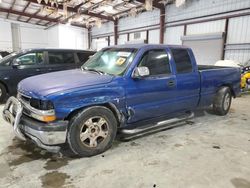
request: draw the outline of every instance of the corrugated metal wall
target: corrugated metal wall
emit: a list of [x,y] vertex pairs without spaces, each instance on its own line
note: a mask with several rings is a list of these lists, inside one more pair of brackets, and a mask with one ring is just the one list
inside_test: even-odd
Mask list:
[[172,27],[166,28],[165,34],[164,37],[164,43],[171,44],[178,44],[178,45],[182,44],[181,38],[184,34],[184,26],[179,26],[177,27]]
[[166,18],[167,22],[170,22],[185,19],[192,18],[209,15],[225,12],[229,11],[242,9],[248,7],[250,7],[250,0],[193,0],[191,1],[187,0],[185,5],[177,8],[174,4],[168,6],[166,10],[167,14],[166,13]]
[[159,15],[160,13],[158,9],[155,9],[155,10],[142,13],[135,17],[129,17],[122,19],[119,20],[118,29],[118,31],[130,29],[134,29],[140,27],[147,27],[151,25],[158,24],[159,24]]
[[149,33],[148,43],[155,44],[159,44],[159,37],[160,33],[159,29],[155,30],[150,30]]
[[249,61],[250,59],[250,16],[245,16],[241,17],[233,18],[229,19],[228,31],[226,49],[225,55],[225,59],[230,59],[235,60],[243,64],[247,61]]
[[[194,24],[187,25],[186,28],[186,35],[205,34],[211,33],[224,32],[225,28],[225,19],[221,20],[207,22]],[[165,41],[163,42],[170,44],[182,44],[181,38],[184,34],[184,26],[179,26],[175,27],[167,27],[165,33]]]
[[[178,8],[173,4],[166,7],[166,23],[167,21],[164,37],[164,43],[173,44],[182,44],[181,38],[184,34],[189,35],[225,32],[226,20],[225,16],[218,20],[218,17],[242,13],[250,13],[250,0],[193,0],[191,1],[186,1],[185,5]],[[242,63],[250,59],[250,35],[249,33],[250,29],[250,16],[240,16],[242,17],[229,18],[228,25],[227,44],[225,50],[225,59],[230,59],[238,61]],[[119,20],[118,29],[119,33],[118,44],[124,44],[127,40],[127,36],[126,32],[130,32],[129,36],[130,40],[133,40],[135,32],[140,32],[141,39],[145,39],[146,35],[146,30],[148,30],[148,43],[159,43],[159,25],[159,10],[155,10],[143,13],[134,18],[130,17],[124,18]],[[94,37],[105,37],[109,35],[113,35],[113,23],[108,23],[100,28],[93,28],[92,32]],[[203,23],[192,24],[191,21],[199,21]],[[100,36],[106,34],[106,36]]]
[[215,21],[200,23],[187,25],[187,28],[186,35],[200,34],[213,33],[220,32],[224,32],[225,24],[225,20],[217,20],[219,21]]

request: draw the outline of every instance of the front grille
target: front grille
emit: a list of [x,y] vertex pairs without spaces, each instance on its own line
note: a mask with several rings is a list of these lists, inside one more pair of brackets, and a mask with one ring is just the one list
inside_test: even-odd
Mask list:
[[[22,104],[28,104],[29,106],[31,98],[31,97],[25,95],[19,92],[18,91],[17,97]],[[26,108],[26,106],[23,106],[23,113],[29,116],[30,116],[31,113],[29,109]]]
[[18,99],[19,99],[23,102],[29,104],[30,102],[31,97],[25,95],[19,92],[18,95]]

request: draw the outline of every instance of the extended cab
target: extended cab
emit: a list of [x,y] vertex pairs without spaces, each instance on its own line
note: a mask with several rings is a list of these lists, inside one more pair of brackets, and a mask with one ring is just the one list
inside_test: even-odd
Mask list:
[[36,142],[40,147],[50,150],[57,150],[61,144],[67,144],[75,154],[82,156],[92,156],[105,151],[111,146],[118,129],[127,134],[144,127],[150,126],[153,128],[165,121],[180,117],[197,108],[213,105],[214,112],[219,115],[226,115],[230,108],[232,97],[237,97],[240,93],[240,69],[227,67],[203,66],[197,66],[192,49],[182,46],[133,44],[109,47],[98,52],[83,65],[81,69],[57,72],[32,77],[21,81],[19,85],[17,98],[12,97],[8,100],[3,112],[4,118],[14,126],[14,131],[19,138],[24,140],[28,138]]

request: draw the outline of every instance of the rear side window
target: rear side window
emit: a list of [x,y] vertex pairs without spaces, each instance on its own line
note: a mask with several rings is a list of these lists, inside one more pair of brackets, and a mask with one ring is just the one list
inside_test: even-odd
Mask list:
[[74,57],[74,53],[72,52],[63,52],[59,51],[61,52],[48,52],[49,62],[51,64],[74,64],[75,62]]
[[185,49],[171,49],[175,62],[177,71],[177,73],[187,73],[192,72],[192,64],[187,50]]
[[143,66],[148,67],[151,76],[152,75],[162,75],[171,73],[169,62],[169,59],[167,54],[165,50],[151,50],[147,52],[143,55],[143,56],[140,62],[139,66]]
[[90,58],[88,57],[92,55],[95,53],[85,52],[78,52],[77,55],[80,62],[80,63],[84,63]]

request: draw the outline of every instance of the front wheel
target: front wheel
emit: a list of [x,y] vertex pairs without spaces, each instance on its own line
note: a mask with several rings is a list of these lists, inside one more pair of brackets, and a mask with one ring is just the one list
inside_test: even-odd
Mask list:
[[112,111],[105,107],[91,107],[84,110],[80,113],[73,117],[70,123],[69,128],[67,135],[67,141],[69,145],[71,150],[76,154],[83,157],[87,157],[99,154],[105,151],[111,147],[112,143],[115,138],[117,130],[117,121]]
[[223,116],[227,114],[230,108],[232,99],[232,95],[231,91],[229,87],[222,87],[216,94],[216,95],[213,102],[213,110],[215,113],[215,114]]

